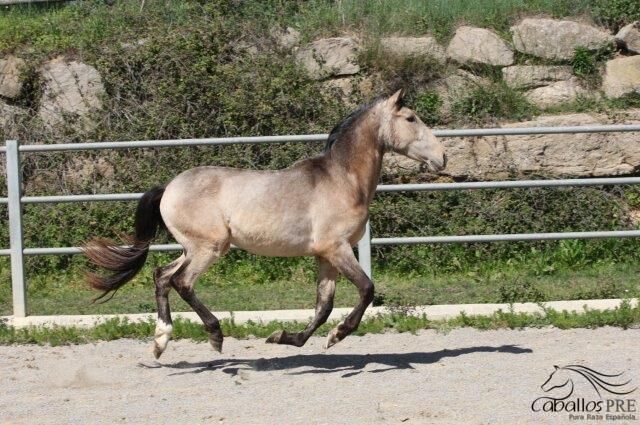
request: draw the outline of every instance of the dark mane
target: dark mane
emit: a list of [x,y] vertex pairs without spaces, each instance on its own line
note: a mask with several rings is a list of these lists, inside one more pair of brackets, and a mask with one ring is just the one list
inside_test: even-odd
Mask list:
[[368,103],[359,106],[356,110],[351,113],[339,124],[332,129],[330,133],[323,152],[328,152],[335,143],[348,133],[365,113],[386,97],[381,96]]

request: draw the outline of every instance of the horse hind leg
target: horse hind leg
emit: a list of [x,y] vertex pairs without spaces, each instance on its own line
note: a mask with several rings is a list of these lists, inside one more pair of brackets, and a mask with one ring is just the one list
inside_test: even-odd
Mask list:
[[157,360],[165,350],[170,339],[173,327],[168,297],[171,288],[170,281],[171,277],[184,261],[185,257],[183,255],[166,266],[157,268],[154,272],[155,293],[157,305],[158,316],[156,326],[152,351]]
[[[201,319],[207,332],[209,333],[209,339],[212,346],[216,351],[221,352],[223,340],[223,335],[221,330],[219,321],[203,303],[198,299],[194,290],[194,284],[198,277],[227,250],[222,250],[212,249],[209,244],[208,247],[196,247],[188,249],[185,261],[177,272],[172,276],[170,281],[171,285],[178,293],[184,301],[188,303]],[[228,242],[221,245],[228,246]]]
[[269,336],[266,341],[268,343],[274,343],[292,345],[300,347],[304,345],[309,338],[321,325],[325,323],[332,311],[335,291],[335,286],[338,272],[336,268],[330,264],[327,260],[319,257],[318,262],[319,268],[317,282],[317,293],[316,300],[315,315],[313,319],[303,331],[297,333],[289,334],[284,330],[276,331]]

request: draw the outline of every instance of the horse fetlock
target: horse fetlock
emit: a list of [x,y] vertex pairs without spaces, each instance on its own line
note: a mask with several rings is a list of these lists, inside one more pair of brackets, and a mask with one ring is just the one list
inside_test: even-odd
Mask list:
[[303,332],[290,334],[284,330],[280,330],[274,332],[267,338],[266,343],[273,343],[289,345],[300,347],[304,345],[306,341],[305,336]]
[[329,332],[325,345],[325,350],[336,344],[346,337],[350,333],[345,328],[343,324],[336,327]]

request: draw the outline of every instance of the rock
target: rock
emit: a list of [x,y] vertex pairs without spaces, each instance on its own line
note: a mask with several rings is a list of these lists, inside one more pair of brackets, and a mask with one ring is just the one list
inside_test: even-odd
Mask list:
[[[6,104],[0,101],[0,134],[3,138],[8,139],[17,138],[17,127],[19,120],[27,116],[26,110],[18,107]],[[0,162],[4,163],[4,157]]]
[[612,98],[616,98],[633,92],[640,93],[640,56],[632,56],[628,57],[621,57],[607,61],[602,87],[605,95]]
[[544,108],[555,106],[564,103],[576,100],[578,96],[583,95],[585,96],[589,94],[588,90],[581,86],[579,80],[575,77],[571,77],[569,80],[556,82],[550,85],[536,88],[525,93],[525,97],[531,102],[539,107]]
[[366,98],[374,96],[374,78],[371,76],[347,76],[345,77],[338,77],[329,79],[320,83],[325,93],[331,96],[338,96],[344,104],[356,109],[358,106],[357,100],[358,96],[354,96],[354,91]]
[[629,24],[624,27],[616,34],[615,38],[621,42],[629,52],[636,54],[640,54],[640,21],[636,21],[630,24]]
[[300,40],[301,36],[300,32],[291,27],[284,28],[286,29],[276,28],[272,29],[271,34],[274,40],[279,47],[283,49],[290,50],[294,48],[299,45]]
[[499,36],[491,31],[487,29],[463,26],[458,28],[446,51],[448,57],[462,64],[469,63],[477,63],[502,66],[511,65],[514,61],[514,56],[513,52]]
[[115,167],[109,161],[104,158],[100,157],[96,159],[90,159],[75,156],[65,167],[63,174],[63,178],[66,189],[73,191],[76,190],[86,190],[86,186],[91,186],[94,190],[111,188],[114,182],[113,178],[115,174]]
[[441,113],[446,115],[450,113],[454,101],[464,96],[480,86],[487,86],[491,83],[487,78],[480,77],[463,70],[459,69],[453,73],[442,79],[435,82],[433,88],[442,102],[440,109]]
[[44,84],[44,90],[38,113],[44,124],[51,129],[63,123],[66,116],[77,117],[72,125],[77,129],[89,130],[94,124],[90,118],[90,114],[102,109],[102,98],[105,92],[99,73],[96,69],[86,64],[74,61],[68,62],[61,56],[48,62],[43,66],[41,71]]
[[439,63],[446,63],[446,55],[443,47],[433,37],[428,36],[424,37],[388,37],[380,39],[380,48],[386,53],[405,58],[416,57],[425,58],[434,60]]
[[595,50],[608,45],[613,45],[614,37],[610,34],[596,27],[572,21],[548,19],[534,19],[528,18],[521,21],[518,25],[511,27],[514,48],[521,52],[548,59],[559,60],[567,60],[573,58],[575,49],[579,47]]
[[360,69],[357,60],[358,44],[353,38],[345,37],[331,38],[316,40],[300,50],[296,55],[299,62],[305,67],[308,72],[310,77],[314,79],[321,79],[333,76],[352,75],[358,73]]
[[1,96],[11,99],[15,98],[19,96],[22,88],[21,73],[25,66],[24,60],[10,55],[0,60],[0,96]]
[[[447,168],[441,173],[455,178],[485,180],[532,176],[565,177],[592,177],[634,175],[640,171],[640,145],[637,141],[637,135],[631,132],[622,133],[563,134],[471,137],[461,138],[440,138],[445,147],[448,159]],[[640,108],[621,112],[616,123],[607,115],[574,114],[542,116],[532,121],[513,123],[504,123],[502,127],[572,126],[615,124],[613,123],[640,124]],[[415,162],[403,161],[404,173],[414,173],[419,170],[419,164]],[[385,172],[399,174],[398,169],[391,167],[389,162],[385,162]]]
[[338,94],[338,95],[345,104],[350,104],[350,98],[353,93],[354,85],[354,78],[349,76],[345,77],[332,78],[321,83],[325,91],[333,92]]
[[503,79],[508,86],[517,89],[529,89],[543,86],[555,82],[569,80],[572,76],[572,68],[569,66],[542,66],[516,65],[511,67],[502,68]]

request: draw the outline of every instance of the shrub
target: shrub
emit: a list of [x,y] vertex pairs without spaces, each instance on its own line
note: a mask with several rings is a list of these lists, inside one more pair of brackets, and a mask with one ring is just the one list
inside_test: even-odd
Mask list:
[[536,107],[529,102],[521,93],[509,87],[503,81],[486,86],[480,85],[467,95],[457,100],[453,104],[453,112],[457,120],[462,122],[470,120],[477,123],[489,121],[497,119],[511,119],[520,120],[530,118],[536,111]]
[[623,26],[627,24],[640,19],[640,3],[636,0],[594,0],[591,9],[591,14],[596,22],[609,28],[615,33]]

